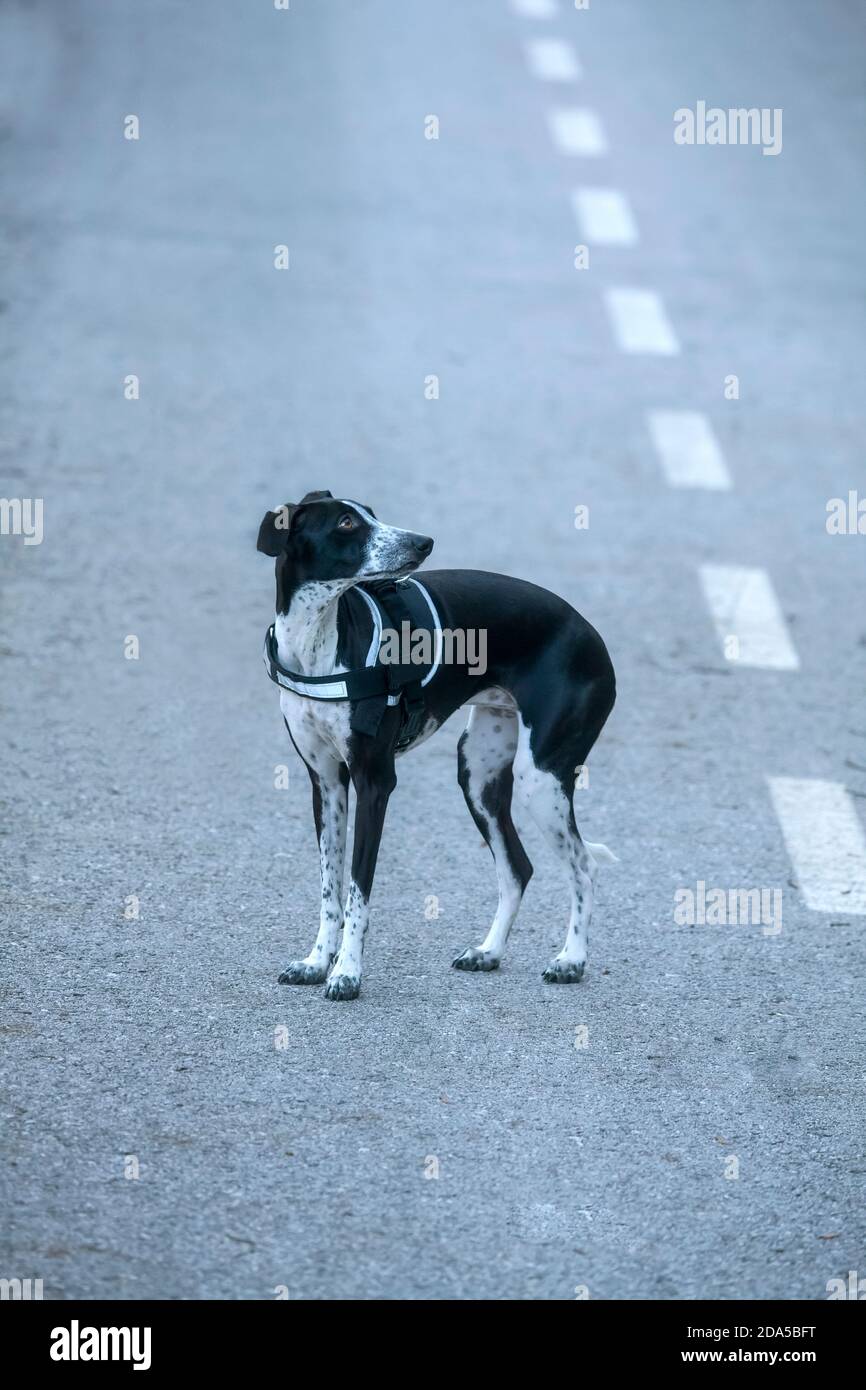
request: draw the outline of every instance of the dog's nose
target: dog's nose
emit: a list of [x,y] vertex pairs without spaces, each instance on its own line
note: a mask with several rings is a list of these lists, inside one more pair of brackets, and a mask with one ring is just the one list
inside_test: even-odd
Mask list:
[[433,549],[434,543],[433,539],[429,537],[420,535],[412,535],[412,545],[422,559],[427,557]]

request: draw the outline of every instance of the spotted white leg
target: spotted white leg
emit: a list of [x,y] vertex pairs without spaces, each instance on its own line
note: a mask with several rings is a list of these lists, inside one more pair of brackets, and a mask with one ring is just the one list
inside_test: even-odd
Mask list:
[[518,741],[518,726],[515,714],[508,710],[480,706],[472,709],[467,727],[458,744],[458,779],[471,815],[493,854],[497,874],[499,897],[496,913],[487,935],[478,947],[469,947],[452,961],[454,968],[465,971],[490,971],[498,968],[526,886],[532,874],[532,866],[517,835],[511,816],[513,780],[511,767]]
[[542,973],[546,981],[556,983],[577,983],[583,976],[588,958],[589,938],[589,926],[592,914],[594,881],[591,861],[577,832],[578,844],[570,844],[568,867],[571,907],[569,926],[563,948],[553,959]]
[[308,765],[312,786],[314,815],[319,845],[321,885],[320,923],[315,942],[306,958],[290,962],[279,978],[279,984],[319,984],[324,982],[338,948],[339,934],[343,919],[342,906],[348,801],[348,773],[343,764],[318,760],[318,771]]
[[542,973],[547,982],[576,983],[582,978],[587,961],[589,927],[593,903],[594,861],[576,826],[570,794],[572,789],[552,771],[539,767],[532,755],[529,730],[521,719],[518,747],[514,765],[515,782],[518,793],[562,864],[568,879],[571,907],[569,924],[563,948]]
[[388,800],[396,782],[393,769],[393,756],[382,761],[367,753],[367,764],[352,766],[352,776],[357,800],[355,818],[351,882],[344,911],[342,943],[327,982],[325,993],[330,1000],[348,1000],[357,998],[360,991],[363,952],[369,917],[369,901]]
[[356,883],[352,881],[346,900],[343,918],[343,934],[339,952],[334,962],[325,992],[328,998],[334,1000],[356,999],[360,991],[363,950],[369,922],[369,904]]

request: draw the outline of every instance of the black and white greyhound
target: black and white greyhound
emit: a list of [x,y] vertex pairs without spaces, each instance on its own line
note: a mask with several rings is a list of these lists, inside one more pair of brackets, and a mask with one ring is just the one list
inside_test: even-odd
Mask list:
[[[272,677],[279,682],[281,709],[291,738],[310,775],[321,870],[321,916],[316,940],[308,956],[290,963],[278,979],[285,984],[323,984],[329,1000],[355,999],[359,993],[370,896],[387,804],[396,784],[395,756],[429,737],[460,705],[472,706],[458,746],[458,779],[470,813],[494,856],[500,899],[491,927],[481,944],[464,950],[452,963],[458,970],[492,971],[499,963],[533,868],[513,825],[510,806],[515,789],[566,869],[572,907],[565,945],[542,974],[547,982],[579,982],[586,965],[596,863],[615,859],[605,846],[582,841],[571,804],[577,770],[584,764],[615,702],[615,675],[606,647],[594,628],[561,598],[524,580],[473,570],[424,571],[423,586],[406,578],[431,554],[433,539],[379,522],[368,506],[319,492],[267,512],[260,526],[257,549],[276,560],[276,618],[268,636]],[[400,691],[384,698],[374,733],[359,730],[353,711],[370,702],[347,699],[339,676],[369,666],[381,621],[367,588],[384,579],[421,589],[436,629],[487,631],[487,670],[481,677],[464,663],[436,663],[425,678],[423,716],[407,743]],[[350,888],[343,902],[349,780],[357,800]]]

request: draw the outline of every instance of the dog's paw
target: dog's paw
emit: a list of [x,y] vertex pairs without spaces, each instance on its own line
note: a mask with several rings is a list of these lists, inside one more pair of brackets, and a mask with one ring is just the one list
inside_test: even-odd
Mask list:
[[353,1000],[359,996],[361,982],[358,976],[332,974],[328,980],[324,993],[329,1000]]
[[549,983],[563,983],[567,984],[580,982],[583,977],[585,969],[585,962],[569,961],[558,957],[553,959],[544,971],[542,976],[543,980]]
[[471,947],[465,950],[452,961],[452,968],[464,971],[479,971],[488,972],[498,969],[500,964],[500,959],[491,952],[483,951],[479,948]]
[[291,961],[278,978],[278,983],[293,985],[315,985],[323,983],[327,976],[328,965],[311,964],[304,960]]

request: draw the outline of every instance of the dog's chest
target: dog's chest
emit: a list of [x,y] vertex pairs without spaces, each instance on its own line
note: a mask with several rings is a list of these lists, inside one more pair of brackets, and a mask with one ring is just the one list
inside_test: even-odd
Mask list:
[[[276,616],[274,626],[279,661],[288,669],[312,677],[336,676],[350,669],[386,660],[383,654],[383,630],[387,630],[391,644],[398,635],[407,640],[389,609],[360,589],[340,596],[338,583],[307,583],[293,597],[287,613]],[[280,693],[281,709],[299,753],[311,767],[336,759],[348,764],[353,729],[350,700],[331,701],[300,694],[283,686]],[[409,617],[401,627],[429,637],[431,654],[434,650],[433,632],[441,627],[429,596],[414,583],[396,609]],[[440,721],[430,715],[399,755],[427,739],[438,727]],[[422,684],[425,670],[432,676],[433,655],[423,659],[412,650],[408,655],[400,648],[399,661],[417,663]],[[365,711],[360,725],[356,709],[356,728],[372,734],[370,711]],[[343,633],[338,644],[338,612],[342,612]],[[388,659],[395,660],[390,647]],[[384,713],[385,694],[381,698]]]
[[331,761],[335,758],[347,762],[350,733],[350,707],[348,702],[335,702],[315,701],[284,690],[280,692],[281,709],[295,744],[302,756],[314,769],[323,761]]
[[[278,616],[274,623],[280,657],[286,664],[310,675],[335,674],[347,669],[337,661],[336,595],[329,586],[311,584],[304,587],[294,598],[288,615]],[[280,695],[281,709],[297,749],[308,764],[314,768],[322,761],[347,760],[350,731],[350,706],[348,701],[333,702],[313,699],[282,688]]]

